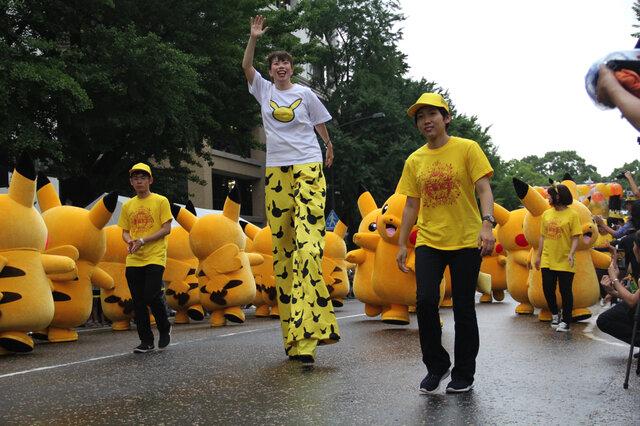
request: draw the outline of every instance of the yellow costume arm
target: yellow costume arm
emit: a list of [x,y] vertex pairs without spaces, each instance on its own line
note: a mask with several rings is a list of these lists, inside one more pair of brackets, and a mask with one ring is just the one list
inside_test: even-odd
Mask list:
[[513,251],[512,254],[516,263],[522,266],[527,266],[527,261],[530,256],[530,251],[518,250],[517,251]]
[[490,274],[482,273],[484,272],[479,272],[476,290],[484,294],[491,294],[491,282],[492,278]]
[[253,266],[260,265],[265,262],[264,261],[264,257],[262,255],[255,253],[246,253],[249,259],[250,265]]
[[503,255],[499,255],[497,261],[498,264],[502,266],[505,266],[507,262],[507,257]]
[[353,240],[355,244],[362,248],[368,249],[374,251],[375,251],[380,240],[380,236],[376,234],[368,234],[356,233]]
[[606,254],[607,253],[596,251],[598,250],[590,249],[591,257],[595,267],[601,269],[607,269],[611,263],[611,259],[610,255]]
[[355,250],[349,251],[346,255],[346,260],[349,262],[357,264],[363,264],[366,259],[366,254],[364,250],[365,249],[357,249]]
[[102,288],[106,290],[113,289],[114,287],[114,279],[105,271],[101,267],[96,266],[92,271],[91,280],[92,284],[98,287]]
[[77,278],[77,268],[75,260],[67,256],[47,254],[41,254],[41,259],[45,272],[50,279],[65,281],[73,280]]

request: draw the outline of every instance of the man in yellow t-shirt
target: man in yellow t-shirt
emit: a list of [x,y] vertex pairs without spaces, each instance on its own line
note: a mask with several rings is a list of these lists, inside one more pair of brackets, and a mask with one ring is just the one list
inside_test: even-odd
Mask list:
[[126,276],[134,304],[136,326],[141,343],[133,351],[137,353],[144,353],[154,350],[154,336],[151,330],[147,306],[149,306],[155,318],[160,335],[158,345],[160,351],[169,345],[171,328],[162,292],[162,278],[166,264],[167,237],[171,230],[172,217],[169,202],[165,197],[151,192],[150,187],[153,179],[150,167],[143,163],[139,163],[130,168],[130,183],[137,193],[135,197],[123,204],[118,224],[123,230],[122,236],[128,247],[128,255],[126,259]]
[[[491,229],[495,223],[493,216],[493,197],[489,182],[493,169],[478,144],[471,140],[449,136],[446,130],[451,118],[448,105],[440,94],[426,93],[408,110],[408,115],[413,117],[420,132],[428,142],[410,155],[405,164],[397,192],[408,196],[401,223],[414,223],[418,217],[418,231],[415,254],[415,267],[417,290],[417,314],[423,361],[429,371],[418,388],[424,393],[435,393],[443,380],[451,374],[452,379],[445,389],[449,393],[467,392],[472,390],[479,344],[479,335],[475,310],[475,292],[482,256],[490,255],[496,242]],[[455,328],[455,364],[452,371],[449,354],[442,345],[440,320],[438,311],[440,283],[447,265],[450,269]],[[412,226],[402,226],[397,261],[400,269],[406,273],[407,241]],[[481,216],[475,197],[477,191],[481,206]]]

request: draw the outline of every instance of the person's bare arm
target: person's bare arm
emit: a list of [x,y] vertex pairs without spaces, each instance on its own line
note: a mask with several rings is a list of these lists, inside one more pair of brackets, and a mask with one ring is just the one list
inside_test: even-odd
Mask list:
[[598,101],[611,107],[617,107],[625,118],[640,132],[640,99],[629,92],[618,82],[613,71],[602,63],[599,68],[599,74],[596,89],[596,94]]
[[[479,198],[482,215],[483,217],[489,215],[493,216],[494,208],[494,200],[489,182],[489,176],[484,176],[476,181],[475,186]],[[481,251],[481,256],[487,256],[491,254],[494,248],[495,242],[495,238],[492,231],[493,227],[493,224],[487,221],[483,221],[481,230],[478,237],[478,247]]]
[[326,167],[331,167],[334,159],[333,147],[325,123],[315,125],[315,129],[322,139],[326,147],[325,164]]
[[262,15],[258,15],[254,18],[250,18],[251,32],[244,54],[242,65],[247,80],[252,86],[255,73],[255,69],[253,66],[254,54],[257,41],[268,29],[268,27],[262,28],[266,20]]

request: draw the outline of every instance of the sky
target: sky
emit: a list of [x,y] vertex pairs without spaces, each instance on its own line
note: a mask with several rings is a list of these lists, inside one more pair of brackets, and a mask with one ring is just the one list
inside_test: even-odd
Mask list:
[[[606,177],[615,169],[640,157],[639,133],[615,110],[599,110],[587,95],[584,83],[585,74],[591,65],[611,52],[632,49],[637,41],[631,34],[640,31],[631,0],[540,0],[532,1],[498,0],[399,0],[406,19],[402,24],[403,38],[398,47],[406,54],[409,68],[406,76],[417,80],[423,77],[447,90],[459,113],[477,117],[482,128],[491,126],[489,132],[501,158],[505,161],[531,155],[544,156],[545,152],[573,150]],[[416,100],[408,100],[408,106]]]

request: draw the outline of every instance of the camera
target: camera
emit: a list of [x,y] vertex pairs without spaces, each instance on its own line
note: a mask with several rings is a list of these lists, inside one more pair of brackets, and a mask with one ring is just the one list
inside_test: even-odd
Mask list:
[[620,173],[616,176],[616,179],[621,179],[625,178],[625,175],[626,171],[624,171]]

